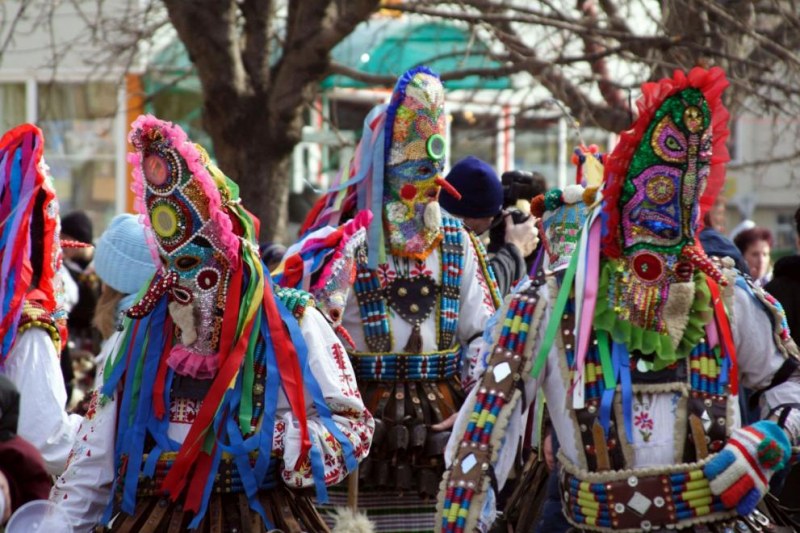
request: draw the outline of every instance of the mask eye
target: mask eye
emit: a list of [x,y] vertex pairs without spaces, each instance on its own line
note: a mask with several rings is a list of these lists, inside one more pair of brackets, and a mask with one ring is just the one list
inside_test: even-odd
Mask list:
[[174,263],[177,268],[182,271],[187,271],[192,269],[200,263],[200,259],[196,257],[192,256],[181,256],[176,259]]
[[432,170],[430,166],[426,165],[421,165],[423,166],[418,167],[418,172],[417,170],[418,175],[422,176],[427,175],[432,173]]

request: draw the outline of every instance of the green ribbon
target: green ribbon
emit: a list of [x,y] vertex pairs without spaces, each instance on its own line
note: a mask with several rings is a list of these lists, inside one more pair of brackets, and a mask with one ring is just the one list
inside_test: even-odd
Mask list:
[[596,330],[596,336],[605,385],[605,389],[616,389],[616,378],[610,355],[608,332],[601,330]]
[[[551,318],[546,330],[545,335],[531,372],[532,377],[537,379],[546,361],[561,322],[560,318],[563,314],[569,295],[577,268],[579,252],[576,250],[571,259],[565,275],[552,312]],[[577,235],[578,241],[580,238],[580,230]]]

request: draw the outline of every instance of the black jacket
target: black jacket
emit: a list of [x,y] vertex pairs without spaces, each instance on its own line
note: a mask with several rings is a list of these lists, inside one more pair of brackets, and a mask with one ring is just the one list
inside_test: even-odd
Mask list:
[[526,263],[519,250],[515,245],[508,243],[504,243],[489,261],[489,264],[493,270],[497,280],[498,288],[502,297],[508,295],[515,283],[525,276],[526,272]]
[[777,299],[785,309],[789,326],[794,341],[800,341],[800,255],[782,257],[775,265],[773,271],[773,278],[764,288]]

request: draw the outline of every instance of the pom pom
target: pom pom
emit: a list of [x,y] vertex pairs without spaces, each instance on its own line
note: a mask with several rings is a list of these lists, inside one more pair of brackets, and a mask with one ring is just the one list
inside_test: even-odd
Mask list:
[[544,198],[545,211],[552,211],[556,209],[562,205],[562,190],[555,188],[549,191],[544,195],[545,199]]
[[536,217],[541,219],[544,214],[545,210],[545,198],[542,193],[531,200],[531,214]]
[[587,187],[583,192],[583,201],[587,206],[591,205],[595,202],[597,194],[598,188],[596,187]]
[[576,184],[572,184],[567,186],[564,190],[562,196],[564,203],[569,204],[574,204],[580,201],[583,197],[584,189],[581,185]]

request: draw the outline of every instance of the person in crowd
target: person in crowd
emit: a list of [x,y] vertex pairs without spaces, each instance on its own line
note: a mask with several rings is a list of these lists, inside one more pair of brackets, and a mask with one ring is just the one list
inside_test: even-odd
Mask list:
[[[234,191],[238,190],[198,145],[191,143],[180,127],[148,115],[134,121],[129,139],[135,150],[129,157],[134,173],[135,203],[154,234],[150,247],[162,266],[127,312],[122,331],[98,377],[103,388],[95,392],[73,448],[68,468],[56,483],[49,498],[68,514],[77,533],[111,523],[110,530],[168,532],[198,528],[202,531],[328,531],[305,489],[316,488],[317,502],[327,500],[327,486],[345,478],[368,452],[374,424],[358,393],[353,372],[341,344],[306,292],[295,290],[274,290],[259,255],[255,238],[260,222],[244,209]],[[121,219],[102,240],[100,269],[111,283],[116,274],[105,270],[104,250],[106,243],[137,260],[118,266],[120,274],[134,269],[142,257],[136,246],[121,248],[131,220]]]
[[469,370],[474,364],[483,327],[495,308],[488,274],[483,270],[471,239],[459,220],[442,213],[438,200],[442,194],[458,194],[444,178],[446,118],[443,87],[438,76],[424,66],[408,71],[399,78],[388,104],[375,107],[364,121],[364,132],[353,160],[311,212],[302,227],[305,237],[290,250],[278,271],[280,283],[289,286],[310,286],[322,310],[345,340],[358,380],[358,387],[376,421],[376,434],[370,454],[360,469],[359,491],[368,496],[358,502],[379,532],[425,531],[433,528],[434,503],[443,468],[442,455],[455,413],[471,383]]
[[743,257],[741,252],[733,242],[722,233],[717,230],[706,222],[706,224],[699,234],[699,240],[706,254],[710,257],[718,257],[716,258],[730,257],[734,262],[735,268],[743,273],[749,273],[749,268]]
[[734,243],[741,252],[748,268],[747,272],[759,286],[764,286],[772,277],[771,259],[770,255],[773,243],[772,233],[767,229],[762,227],[755,227],[743,231],[736,236]]
[[0,373],[10,379],[20,392],[19,435],[31,443],[41,454],[49,473],[56,476],[63,470],[81,417],[65,413],[67,397],[59,361],[62,341],[66,332],[66,315],[61,304],[63,292],[58,270],[61,265],[58,205],[47,167],[43,158],[44,138],[40,129],[31,124],[23,124],[7,132],[0,140],[0,158],[8,164],[0,166],[0,220],[5,221],[0,230],[0,349]]
[[[765,289],[768,293],[778,300],[785,311],[788,328],[795,342],[800,336],[800,253],[783,257],[775,263],[772,280],[766,284]],[[797,496],[800,491],[800,469],[796,464],[789,473],[779,494],[781,503],[788,507],[797,509]],[[800,208],[799,206],[794,215],[796,234],[796,248],[800,251]],[[800,513],[795,513],[796,519],[800,521]]]
[[78,300],[69,312],[68,321],[68,327],[72,343],[77,350],[84,350],[93,355],[99,351],[99,342],[97,334],[92,325],[95,307],[100,294],[100,284],[93,265],[94,252],[93,241],[93,224],[88,215],[82,211],[73,211],[62,218],[61,227],[61,239],[84,244],[84,247],[66,249],[64,253],[64,265],[78,287]]
[[19,415],[20,395],[13,383],[7,378],[0,374],[0,525],[6,522],[14,511],[29,501],[48,498],[52,483],[41,455],[32,444],[16,434]]
[[102,285],[100,296],[95,307],[95,313],[92,324],[100,332],[102,339],[101,350],[93,360],[91,369],[87,369],[87,377],[81,382],[83,398],[74,411],[84,416],[89,408],[90,392],[96,387],[95,376],[97,368],[104,365],[109,354],[117,345],[121,336],[124,313],[136,302],[137,294],[145,287],[156,272],[155,262],[147,242],[145,227],[138,221],[138,216],[125,213],[115,217],[97,242],[94,257],[94,265],[95,271]]
[[[592,203],[579,236],[577,251],[562,274],[538,275],[521,286],[498,313],[507,326],[492,333],[485,370],[459,413],[446,456],[449,466],[440,491],[437,526],[440,531],[484,531],[495,521],[495,492],[503,487],[527,418],[523,414],[539,388],[543,391],[559,443],[560,489],[564,514],[576,532],[673,530],[759,532],[782,525],[757,505],[767,492],[770,478],[788,463],[800,441],[800,378],[797,347],[787,332],[780,307],[759,287],[732,269],[732,261],[723,259],[721,270],[705,255],[696,241],[697,224],[724,184],[728,114],[720,98],[728,82],[721,68],[697,69],[643,86],[638,117],[605,160],[600,204]],[[736,396],[743,385],[757,392],[764,419],[741,428]]]
[[789,328],[796,340],[800,334],[800,206],[794,215],[796,234],[796,247],[799,253],[781,258],[775,263],[772,280],[766,284],[765,289],[779,301],[785,310]]
[[446,212],[461,219],[479,253],[477,257],[485,262],[486,252],[480,237],[495,224],[505,224],[505,241],[488,261],[488,267],[484,267],[494,275],[501,298],[508,294],[515,283],[527,274],[525,258],[532,254],[538,244],[538,234],[535,217],[527,217],[524,222],[514,223],[511,213],[503,213],[503,188],[493,168],[487,163],[474,156],[468,156],[455,164],[445,179],[461,196],[460,200],[446,194],[440,196],[440,204]]

